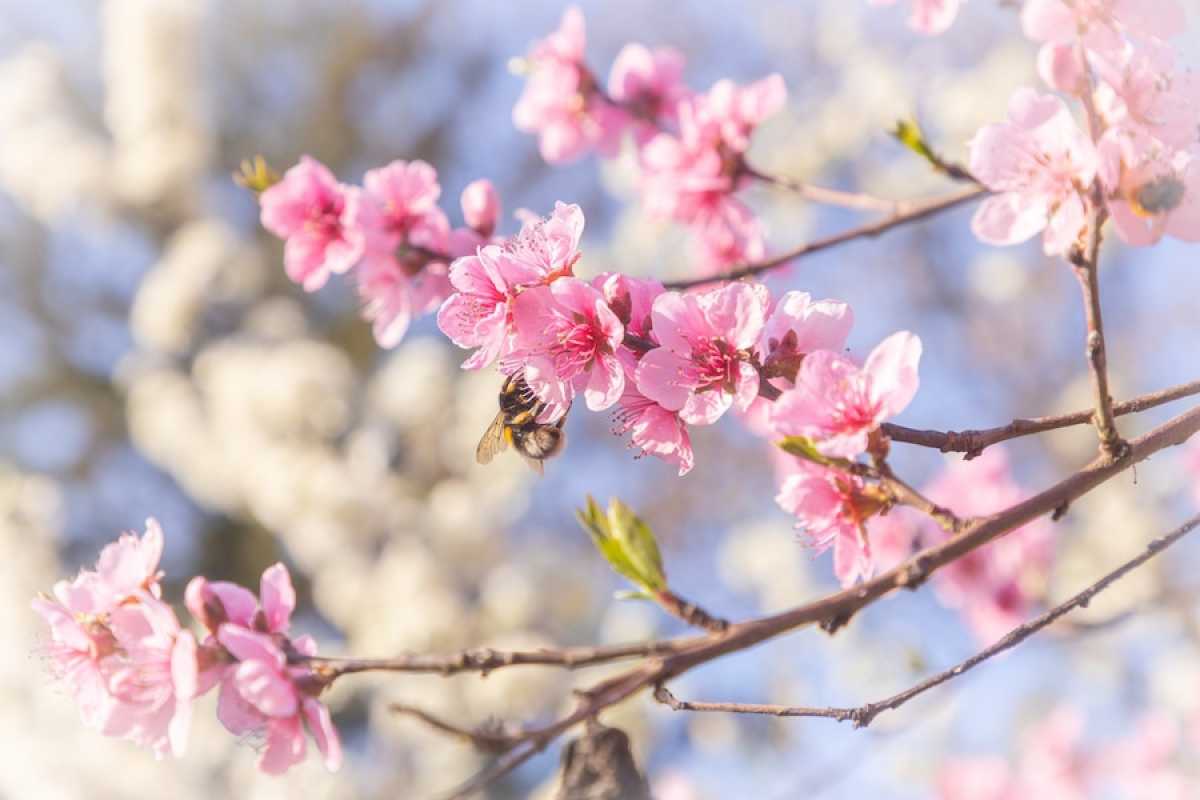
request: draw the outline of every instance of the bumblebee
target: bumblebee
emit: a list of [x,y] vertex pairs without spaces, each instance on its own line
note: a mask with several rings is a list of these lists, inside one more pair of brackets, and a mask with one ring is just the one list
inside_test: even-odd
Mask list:
[[543,462],[561,452],[566,445],[565,414],[553,424],[539,423],[537,419],[545,409],[545,404],[537,398],[519,374],[507,378],[499,394],[499,411],[483,435],[476,449],[476,459],[479,464],[489,464],[496,454],[510,446],[539,474],[543,473]]

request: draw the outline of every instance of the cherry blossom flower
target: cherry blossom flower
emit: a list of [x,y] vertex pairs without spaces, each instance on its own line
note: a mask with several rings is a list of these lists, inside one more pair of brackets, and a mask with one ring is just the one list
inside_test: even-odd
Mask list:
[[[237,661],[230,669],[223,683],[218,705],[218,718],[235,735],[262,734],[265,745],[259,758],[259,768],[270,774],[280,774],[304,759],[306,748],[305,729],[312,735],[327,769],[335,772],[343,762],[340,739],[327,708],[313,696],[322,688],[319,683],[311,689],[308,668],[289,666],[287,655],[272,636],[248,630],[236,625],[223,624],[216,635],[220,642]],[[301,655],[315,655],[315,647],[310,638],[303,637],[291,641],[292,648]]]
[[511,304],[521,289],[548,283],[564,275],[570,275],[579,255],[578,247],[584,224],[584,217],[578,206],[559,203],[550,218],[528,220],[518,234],[501,244],[481,247],[476,254],[456,259],[450,267],[449,279],[455,291],[442,305],[438,312],[438,326],[458,347],[479,349],[464,362],[463,369],[478,369],[486,366],[510,351]]
[[834,572],[843,586],[847,587],[872,575],[874,570],[871,542],[867,527],[867,520],[881,510],[883,504],[858,477],[799,459],[794,459],[776,497],[776,501],[783,509],[796,517],[796,527],[801,530],[806,543],[818,554],[832,547],[834,551]]
[[654,300],[665,291],[662,285],[658,280],[637,278],[619,273],[612,272],[599,275],[592,282],[592,286],[601,292],[608,306],[625,328],[626,333],[639,337],[649,343],[656,344],[653,333],[651,314]]
[[908,332],[899,332],[887,338],[875,348],[861,368],[845,356],[826,350],[815,351],[805,356],[796,375],[795,386],[782,394],[772,410],[771,422],[780,434],[808,437],[824,455],[852,458],[866,451],[870,434],[885,420],[902,411],[912,399],[919,385],[918,366],[922,348],[919,338]]
[[705,95],[698,109],[700,117],[699,123],[702,129],[715,128],[721,142],[735,153],[742,154],[749,148],[752,132],[763,122],[780,111],[786,105],[787,91],[784,80],[780,74],[773,74],[745,86],[740,86],[729,80],[718,81]]
[[971,756],[952,759],[940,768],[937,778],[937,800],[1019,800],[1013,793],[1012,771],[1005,759],[999,756]]
[[110,612],[109,625],[115,644],[115,653],[103,662],[103,667],[114,702],[101,729],[104,734],[129,740],[152,749],[158,758],[167,753],[178,757],[185,751],[192,712],[192,700],[199,693],[197,644],[193,635],[182,628],[170,606],[145,593],[137,602],[124,604]]
[[51,674],[72,697],[79,709],[81,718],[85,725],[98,729],[103,726],[115,702],[108,690],[106,678],[101,670],[100,661],[114,652],[116,645],[112,632],[102,621],[85,610],[72,606],[69,598],[60,597],[56,599],[38,597],[32,603],[33,610],[39,614],[50,628],[51,641],[41,648]]
[[549,163],[561,163],[573,160],[594,148],[606,154],[615,151],[623,127],[627,119],[626,115],[606,100],[599,91],[595,79],[583,62],[586,40],[584,17],[577,7],[571,6],[565,11],[559,29],[534,45],[528,57],[528,73],[525,88],[513,111],[513,122],[520,131],[538,134],[540,155]]
[[440,191],[436,171],[424,161],[395,161],[387,166],[366,172],[363,190],[351,190],[347,204],[348,236],[364,252],[363,263],[357,271],[358,290],[364,305],[364,316],[372,322],[376,341],[383,347],[394,347],[404,336],[414,316],[427,312],[441,304],[450,291],[445,261],[437,257],[447,250],[450,224],[437,204]]
[[617,103],[630,115],[632,128],[639,145],[644,144],[660,129],[674,126],[678,119],[678,104],[692,94],[681,79],[685,63],[683,55],[673,48],[656,48],[652,50],[640,44],[630,43],[621,50],[612,64],[608,81],[608,93],[610,98]]
[[808,293],[800,291],[789,291],[779,298],[769,316],[755,350],[767,376],[783,382],[782,388],[790,387],[805,354],[818,350],[838,351],[843,349],[853,323],[853,314],[849,305],[843,302],[829,299],[814,301]]
[[[910,27],[919,32],[928,35],[937,35],[947,31],[956,18],[960,8],[961,0],[913,0],[911,14],[909,20]],[[889,6],[895,4],[897,0],[870,0],[872,6]]]
[[618,435],[630,433],[632,446],[638,449],[641,454],[651,454],[676,466],[680,477],[690,472],[694,465],[694,454],[686,424],[681,420],[677,411],[671,411],[643,395],[636,387],[636,367],[632,354],[627,350],[619,352],[625,372],[624,390],[618,402],[619,406],[613,416],[615,427],[613,432]]
[[1008,122],[988,125],[977,134],[971,144],[971,171],[989,188],[998,193],[983,202],[972,221],[973,232],[984,242],[1001,245],[1021,243],[1045,229],[1044,248],[1047,255],[1062,254],[1077,240],[1086,222],[1084,193],[1092,183],[1098,165],[1094,147],[1060,99],[1022,88],[1010,100]]
[[357,263],[363,254],[361,237],[349,233],[346,220],[347,188],[338,182],[328,168],[314,159],[304,155],[299,163],[288,170],[280,181],[260,195],[261,223],[268,231],[285,240],[284,261],[287,275],[309,292],[315,291],[325,284],[330,274],[345,273]]
[[493,235],[499,218],[501,205],[498,193],[491,181],[479,178],[466,186],[460,195],[460,203],[466,225],[485,240]]
[[749,351],[758,341],[764,325],[769,301],[765,286],[734,283],[705,291],[685,294],[666,292],[656,298],[652,309],[653,331],[662,346],[651,350],[643,356],[636,370],[637,391],[670,411],[677,411],[681,419],[690,424],[704,425],[713,423],[732,406],[744,411],[758,393],[759,373],[749,361]]
[[1142,136],[1126,136],[1115,130],[1109,130],[1101,143],[1101,181],[1109,194],[1108,207],[1117,233],[1126,243],[1136,246],[1153,245],[1168,235],[1185,241],[1200,242],[1200,147],[1192,151],[1173,151],[1156,141],[1148,141]]
[[1097,105],[1112,133],[1114,129],[1137,140],[1159,142],[1172,149],[1186,149],[1196,143],[1200,126],[1200,76],[1178,65],[1174,49],[1165,43],[1152,40],[1136,44],[1127,43],[1119,50],[1106,56],[1098,56],[1093,59],[1100,82],[1096,94]]
[[589,410],[605,410],[617,402],[624,388],[624,372],[615,355],[624,338],[623,326],[598,290],[577,278],[563,277],[546,286],[533,287],[519,294],[514,301],[513,316],[516,349],[512,356],[530,388],[546,406],[543,422],[554,422],[566,413],[576,393],[583,393]]
[[1052,43],[1074,42],[1080,36],[1088,48],[1101,53],[1107,53],[1121,47],[1124,35],[1140,35],[1163,39],[1170,38],[1186,28],[1186,17],[1181,6],[1174,0],[1027,0],[1021,11],[1022,26],[1027,36],[1036,41]]
[[[1035,603],[1038,587],[1046,578],[1053,555],[1053,534],[1044,518],[1039,518],[996,541],[972,551],[938,571],[934,578],[935,591],[945,604],[960,611],[981,643],[990,644],[1027,619]],[[925,491],[926,496],[962,517],[985,516],[1022,501],[1028,495],[1012,478],[1008,459],[1003,449],[993,446],[971,461],[953,461]],[[948,534],[931,524],[926,524],[924,534],[929,543],[942,542]]]

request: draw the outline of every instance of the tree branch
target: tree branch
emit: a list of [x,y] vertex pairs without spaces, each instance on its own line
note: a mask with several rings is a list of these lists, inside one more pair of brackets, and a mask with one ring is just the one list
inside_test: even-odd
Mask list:
[[794,260],[858,239],[875,237],[900,226],[927,218],[967,203],[987,194],[989,190],[983,187],[973,186],[962,191],[944,197],[926,201],[900,203],[897,207],[897,212],[878,221],[853,228],[831,236],[815,240],[763,261],[737,267],[723,274],[709,277],[686,279],[664,283],[665,288],[679,290],[724,280],[733,280],[754,276],[786,264]]
[[[981,430],[951,431],[920,430],[884,422],[880,429],[893,441],[933,448],[945,452],[963,452],[967,459],[975,458],[987,447],[1007,440],[1072,426],[1091,423],[1095,411],[1087,410],[1060,415],[1026,419],[1017,419],[1004,426]],[[1136,413],[1200,393],[1200,379],[1135,398],[1112,406],[1114,416]]]
[[1076,608],[1086,607],[1096,595],[1182,538],[1200,525],[1200,516],[1196,516],[1171,532],[1151,542],[1143,552],[1124,563],[1066,601],[1011,631],[991,646],[950,668],[927,678],[904,691],[882,700],[855,707],[831,707],[819,708],[778,705],[679,701],[662,685],[656,688],[654,696],[659,702],[679,711],[717,712],[770,715],[781,717],[820,717],[853,722],[856,728],[867,727],[881,712],[894,710],[919,695],[949,681],[991,658],[1014,647]]
[[816,185],[790,178],[763,173],[743,161],[741,174],[767,184],[787,190],[813,202],[853,209],[885,212],[895,215],[903,204],[897,201],[888,200],[861,193],[847,192]]

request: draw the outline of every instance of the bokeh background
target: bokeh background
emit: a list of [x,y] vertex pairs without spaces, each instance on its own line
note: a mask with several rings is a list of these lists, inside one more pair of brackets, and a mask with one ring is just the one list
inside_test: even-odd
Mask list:
[[[514,457],[480,469],[472,448],[495,409],[496,374],[463,374],[457,352],[426,318],[394,352],[377,349],[344,282],[307,297],[284,279],[280,245],[258,229],[255,201],[228,177],[241,158],[259,152],[280,167],[309,152],[349,180],[395,158],[424,158],[438,167],[448,207],[471,179],[489,177],[501,188],[506,210],[548,211],[556,199],[580,203],[588,218],[582,274],[612,269],[663,277],[687,274],[685,236],[646,221],[637,206],[628,159],[549,168],[509,118],[521,85],[506,63],[557,25],[564,3],[376,0],[0,0],[0,550],[0,796],[18,798],[425,797],[483,766],[483,757],[385,709],[389,701],[414,702],[461,723],[541,720],[569,703],[569,689],[604,674],[515,668],[487,677],[366,676],[341,681],[329,697],[350,749],[346,768],[330,777],[314,758],[279,780],[257,774],[253,746],[220,731],[206,699],[186,758],[169,762],[85,730],[36,655],[43,634],[28,600],[94,557],[102,544],[154,514],[166,529],[169,596],[193,573],[255,584],[262,568],[282,558],[301,584],[301,626],[329,653],[382,656],[398,652],[626,641],[681,632],[654,607],[612,599],[619,586],[572,519],[585,494],[622,496],[656,527],[676,589],[730,618],[781,609],[834,589],[829,557],[811,558],[776,505],[767,447],[731,418],[695,434],[698,468],[683,480],[656,459],[635,459],[603,415],[572,414],[569,451],[538,480]],[[626,729],[663,798],[932,798],[939,769],[964,754],[1012,754],[1023,733],[1062,703],[1086,715],[1088,741],[1111,742],[1151,711],[1189,725],[1200,709],[1199,548],[1187,543],[1106,594],[1077,618],[1118,623],[1060,627],[858,733],[832,722],[676,714],[642,697],[605,717]],[[651,3],[585,1],[591,63],[602,73],[626,41],[673,45],[686,53],[691,86],[782,72],[791,91],[789,109],[761,129],[750,156],[764,170],[900,199],[953,190],[884,133],[896,118],[916,114],[945,153],[960,158],[978,126],[1002,118],[1011,90],[1034,81],[1035,46],[1022,37],[1013,4],[975,0],[945,37],[924,39],[905,27],[905,9],[805,0]],[[851,348],[861,355],[889,331],[908,327],[925,341],[921,391],[901,423],[958,430],[1088,406],[1078,291],[1068,270],[1032,246],[997,250],[974,242],[966,210],[811,258],[773,278],[775,285],[848,300],[857,313]],[[978,647],[963,622],[927,589],[879,602],[833,638],[810,630],[726,659],[675,682],[680,697],[821,705],[865,703],[964,657]],[[1115,394],[1122,398],[1197,378],[1198,249],[1170,241],[1148,251],[1106,243],[1102,275]],[[1192,511],[1178,454],[1167,452],[1076,504],[1056,529],[1060,555],[1042,591],[1048,602],[1074,592]],[[1086,462],[1095,442],[1083,427],[1008,447],[1020,482],[1034,490]],[[750,195],[780,249],[861,219],[760,188]],[[558,755],[553,749],[492,790],[498,799],[548,791]],[[942,470],[942,455],[898,448],[894,465],[918,484]],[[1121,424],[1132,435],[1179,409],[1171,406]],[[1183,52],[1200,52],[1196,9]]]

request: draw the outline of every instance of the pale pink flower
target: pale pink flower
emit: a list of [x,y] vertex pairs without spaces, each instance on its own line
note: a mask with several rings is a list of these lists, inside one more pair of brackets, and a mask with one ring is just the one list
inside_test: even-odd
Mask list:
[[720,140],[735,153],[742,154],[749,148],[751,135],[758,125],[784,108],[787,98],[786,85],[781,75],[774,74],[745,86],[740,86],[729,80],[722,80],[715,84],[704,97],[700,107],[701,127],[714,126],[719,133]]
[[682,77],[685,61],[683,55],[673,48],[656,48],[652,50],[638,43],[630,43],[620,51],[612,65],[608,81],[608,96],[630,114],[634,133],[639,145],[649,140],[659,129],[672,126],[678,121],[678,104],[692,93],[683,82]]
[[614,152],[627,119],[625,113],[611,105],[598,90],[596,81],[583,62],[586,41],[584,17],[577,7],[571,6],[565,11],[559,29],[534,45],[528,57],[528,73],[525,87],[513,111],[513,122],[520,131],[539,134],[539,151],[547,162],[558,163],[574,160],[591,149],[598,149],[603,153]]
[[460,203],[466,225],[485,240],[491,237],[495,230],[500,213],[501,206],[498,193],[492,182],[486,179],[479,179],[466,186],[460,195]]
[[[912,9],[909,19],[909,26],[920,33],[928,35],[937,35],[945,32],[953,23],[960,9],[961,0],[912,0]],[[870,0],[872,6],[889,6],[895,4],[897,0]]]
[[[315,698],[323,685],[313,680],[307,667],[289,665],[287,655],[272,636],[247,630],[236,625],[226,624],[220,627],[217,636],[220,642],[238,662],[227,671],[218,702],[218,717],[234,735],[257,733],[263,737],[264,745],[258,767],[270,774],[280,774],[303,759],[306,751],[305,729],[312,735],[327,769],[335,772],[343,762],[340,739],[327,708]],[[293,650],[304,656],[315,655],[315,645],[305,636],[290,642]]]
[[578,247],[584,225],[584,217],[578,206],[558,203],[550,218],[527,220],[519,233],[502,244],[480,247],[477,254],[456,259],[450,267],[449,279],[455,291],[442,305],[438,312],[438,327],[457,345],[464,348],[480,348],[462,364],[465,369],[480,369],[511,350],[510,331],[512,302],[521,289],[549,283],[561,276],[570,275],[579,255]]
[[178,757],[184,753],[192,714],[192,700],[199,692],[197,643],[192,634],[182,629],[171,607],[144,592],[138,600],[115,609],[109,614],[109,625],[117,650],[101,663],[114,701],[101,729],[104,734],[129,740],[153,750],[158,757],[168,753]]
[[638,449],[641,454],[650,454],[677,466],[680,478],[694,467],[694,454],[686,425],[680,418],[678,412],[669,410],[639,392],[636,385],[636,366],[630,351],[621,351],[622,363],[625,370],[624,390],[619,400],[619,407],[613,416],[615,427],[613,432],[618,435],[630,433],[632,446]]
[[1200,242],[1200,147],[1192,151],[1174,151],[1159,142],[1134,135],[1123,135],[1115,129],[1107,132],[1101,143],[1101,181],[1109,193],[1108,206],[1116,232],[1126,243],[1136,246],[1154,245],[1167,235],[1190,242]]
[[185,592],[185,603],[194,618],[214,635],[222,625],[230,624],[268,634],[286,634],[290,626],[290,618],[296,606],[296,595],[288,571],[282,563],[276,563],[262,572],[258,598],[250,591],[238,585],[220,581],[213,582],[198,576],[190,581]]
[[1101,82],[1097,90],[1097,105],[1109,127],[1137,139],[1160,142],[1172,149],[1186,149],[1197,142],[1200,125],[1200,75],[1178,65],[1175,50],[1164,42],[1148,41],[1137,44],[1127,43],[1117,52],[1093,58]]
[[330,274],[346,273],[359,261],[363,253],[361,237],[350,235],[345,217],[347,188],[338,182],[328,168],[314,159],[304,155],[298,164],[289,169],[278,183],[264,191],[259,198],[262,226],[285,241],[284,261],[287,275],[307,291],[315,291],[324,285]]
[[1103,53],[1110,52],[1120,47],[1124,35],[1148,36],[1163,39],[1170,38],[1187,28],[1187,20],[1182,8],[1175,0],[1026,0],[1021,13],[1022,24],[1025,34],[1036,41],[1053,43],[1073,42],[1081,36],[1087,48]]
[[972,756],[956,758],[949,761],[940,767],[937,778],[937,800],[1018,800],[1014,793],[1012,770],[1004,758],[997,756]]
[[50,674],[69,692],[79,709],[81,718],[85,725],[100,729],[108,717],[115,702],[107,689],[107,681],[100,668],[100,661],[114,652],[116,645],[113,635],[101,619],[58,600],[40,597],[32,601],[32,609],[40,615],[50,628],[51,641],[39,649],[47,661]]
[[[935,574],[933,587],[941,600],[964,615],[968,625],[982,643],[989,644],[1027,620],[1036,602],[1036,592],[1047,577],[1053,554],[1053,532],[1045,518],[1040,518],[993,542],[971,552],[947,565]],[[1029,494],[1014,481],[1004,449],[992,446],[974,460],[954,460],[925,491],[926,496],[963,518],[989,515],[1020,502]],[[931,543],[943,541],[948,534],[927,522],[924,533]]]
[[689,227],[696,238],[696,273],[700,275],[718,275],[734,265],[742,265],[761,260],[765,255],[765,232],[763,224],[746,205],[731,195],[726,195],[714,204],[701,210],[690,223]]
[[[849,304],[829,299],[814,301],[808,293],[800,291],[789,291],[779,298],[767,320],[755,351],[765,368],[783,359],[791,360],[797,368],[806,354],[818,350],[839,351],[843,349],[853,323],[853,314]],[[785,377],[781,374],[771,377]]]
[[653,337],[651,314],[654,300],[665,291],[662,284],[656,280],[638,278],[615,272],[601,274],[592,280],[592,286],[602,293],[606,303],[622,324],[627,332],[650,342],[657,342]]
[[636,370],[636,385],[640,393],[670,411],[677,411],[685,423],[701,425],[711,424],[733,405],[744,411],[758,393],[759,373],[749,361],[750,350],[757,342],[764,327],[769,298],[766,288],[760,284],[732,283],[712,289],[684,294],[667,291],[655,299],[652,312],[654,335],[662,346],[651,350],[643,356]]
[[1182,738],[1179,723],[1161,712],[1150,712],[1136,721],[1127,735],[1101,749],[1095,759],[1096,767],[1093,771],[1093,780],[1103,785],[1120,787],[1131,800],[1181,800],[1195,796],[1200,786],[1188,779],[1174,763],[1180,752]]
[[1045,229],[1044,250],[1049,256],[1063,253],[1078,239],[1086,223],[1085,193],[1091,185],[1097,170],[1096,150],[1060,99],[1022,88],[1010,100],[1008,122],[988,125],[977,134],[971,144],[971,170],[978,179],[997,194],[984,200],[971,223],[975,234],[985,242],[1001,245],[1021,243]]
[[872,575],[874,570],[872,550],[866,521],[879,508],[878,503],[867,500],[863,493],[865,486],[861,478],[802,460],[794,459],[775,499],[782,509],[796,516],[796,527],[800,529],[807,545],[819,554],[832,547],[834,551],[834,571],[842,586],[847,587]]
[[918,365],[922,350],[919,338],[908,332],[899,332],[887,338],[875,348],[861,368],[844,355],[824,350],[809,353],[804,359],[796,376],[795,385],[776,400],[771,419],[776,430],[782,434],[808,437],[824,455],[852,458],[866,451],[870,435],[885,420],[899,413],[910,403],[918,388]]
[[1037,72],[1042,79],[1050,88],[1070,94],[1078,95],[1087,90],[1087,74],[1084,62],[1079,51],[1073,42],[1048,42],[1039,49],[1037,60]]
[[515,349],[510,358],[522,372],[529,387],[546,406],[543,421],[553,422],[565,414],[577,393],[582,393],[589,409],[596,411],[607,409],[617,402],[624,388],[624,373],[616,355],[624,337],[623,326],[598,290],[574,277],[562,277],[547,285],[524,290],[516,298],[513,305],[513,325],[515,333]]

